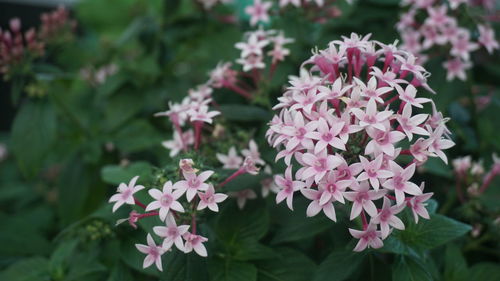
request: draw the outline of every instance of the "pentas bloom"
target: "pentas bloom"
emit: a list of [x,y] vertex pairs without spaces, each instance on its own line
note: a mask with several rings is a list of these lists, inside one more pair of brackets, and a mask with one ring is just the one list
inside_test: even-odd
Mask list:
[[[449,131],[445,124],[448,119],[435,109],[432,99],[421,96],[424,91],[433,93],[426,80],[429,74],[416,60],[415,56],[397,47],[396,43],[387,45],[370,39],[370,35],[362,36],[351,34],[352,36],[330,42],[327,49],[314,51],[313,56],[302,64],[310,68],[302,68],[298,77],[290,77],[290,84],[274,109],[281,111],[271,120],[266,136],[269,143],[278,150],[277,160],[283,158],[287,167],[285,176],[275,176],[275,183],[280,190],[276,198],[278,203],[286,199],[288,207],[293,210],[293,197],[299,192],[311,201],[307,210],[307,216],[314,216],[321,212],[336,222],[335,205],[346,204],[350,209],[350,220],[361,218],[363,230],[350,230],[351,234],[360,241],[354,250],[359,251],[368,247],[379,248],[394,228],[403,230],[404,226],[398,215],[405,207],[411,207],[415,214],[428,218],[423,209],[430,196],[411,181],[417,166],[423,164],[430,157],[438,157],[446,162],[447,158],[443,151],[455,144],[449,139]],[[432,107],[432,114],[421,113],[422,108]],[[442,21],[440,11],[436,11],[434,21]]]
[[[182,179],[175,182],[170,180],[165,182],[161,190],[157,188],[151,188],[147,191],[152,199],[147,205],[143,203],[134,195],[146,187],[137,184],[138,176],[134,177],[127,186],[124,182],[118,186],[118,193],[111,196],[110,202],[115,202],[113,212],[124,204],[134,205],[143,209],[143,213],[135,210],[131,211],[128,219],[120,219],[117,224],[127,221],[135,228],[137,222],[148,217],[157,216],[164,224],[152,227],[153,231],[163,242],[157,246],[152,235],[147,234],[147,245],[136,244],[136,248],[146,255],[143,266],[148,267],[154,263],[161,272],[162,268],[161,256],[172,249],[173,244],[179,250],[186,253],[193,251],[206,258],[207,252],[203,244],[208,239],[196,234],[197,222],[197,217],[207,209],[218,213],[218,205],[229,196],[222,193],[216,193],[214,186],[209,180],[214,171],[199,171],[194,167],[195,163],[192,159],[180,159],[177,175],[182,175]],[[220,182],[217,186],[221,186]]]
[[268,10],[271,8],[272,4],[271,2],[258,0],[254,0],[253,5],[245,7],[245,12],[251,17],[250,20],[250,24],[253,26],[257,24],[258,22],[265,23],[269,22],[269,14]]
[[[490,54],[499,48],[499,44],[495,37],[493,29],[485,23],[478,24],[476,30],[472,30],[465,28],[466,25],[461,26],[459,20],[455,15],[462,14],[452,10],[458,9],[460,5],[473,5],[477,1],[457,0],[448,0],[451,11],[446,4],[441,1],[406,0],[402,4],[409,6],[409,10],[400,15],[400,20],[396,26],[403,40],[403,44],[402,48],[415,54],[420,63],[424,63],[426,59],[425,53],[435,46],[448,49],[450,58],[442,65],[447,71],[447,80],[452,80],[456,78],[462,80],[466,79],[466,70],[472,67],[471,57],[471,53],[478,50],[481,45]],[[479,32],[479,37],[471,36]],[[420,17],[425,20],[419,21]]]

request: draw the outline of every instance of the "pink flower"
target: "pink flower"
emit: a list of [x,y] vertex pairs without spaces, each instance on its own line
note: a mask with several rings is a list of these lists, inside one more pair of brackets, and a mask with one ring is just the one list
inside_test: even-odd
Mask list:
[[324,176],[326,175],[327,171],[334,169],[339,166],[342,162],[339,156],[329,155],[326,150],[324,150],[318,154],[306,153],[302,155],[302,160],[304,163],[306,169],[302,172],[301,177],[304,181],[310,178],[314,178],[315,183],[319,183]]
[[370,162],[364,156],[360,156],[361,163],[364,171],[357,177],[358,182],[359,181],[369,180],[370,184],[375,190],[379,190],[380,184],[378,179],[385,179],[393,176],[393,172],[381,169],[383,161],[383,154],[380,155]]
[[380,225],[381,235],[382,239],[385,239],[389,235],[390,231],[390,226],[403,231],[405,227],[402,221],[395,215],[402,211],[405,206],[403,205],[397,205],[391,206],[390,200],[386,197],[384,197],[383,206],[379,212],[377,216],[372,219],[371,223],[378,224]]
[[308,199],[312,201],[308,206],[306,213],[307,217],[312,217],[316,215],[321,211],[331,220],[336,222],[336,215],[334,207],[332,203],[334,199],[332,198],[327,202],[323,204],[319,204],[324,191],[317,190],[311,189],[301,189],[301,193]]
[[483,45],[487,50],[489,54],[493,53],[494,50],[499,48],[499,44],[497,40],[495,40],[495,36],[494,31],[490,26],[482,25],[478,25],[478,29],[480,33],[480,35],[478,39],[479,43]]
[[292,174],[292,166],[288,166],[288,167],[285,171],[285,177],[278,175],[274,176],[274,180],[277,186],[281,189],[278,193],[276,197],[276,203],[278,204],[286,198],[286,202],[289,209],[293,210],[293,196],[295,192],[305,187],[307,185],[301,181],[293,181]]
[[252,175],[256,175],[259,173],[260,169],[261,168],[257,167],[253,157],[249,156],[247,156],[244,160],[242,167],[239,169],[243,169],[243,171],[247,173]]
[[470,35],[469,31],[465,31],[458,34],[457,35],[452,42],[452,49],[450,50],[450,54],[456,57],[459,57],[466,61],[470,60],[470,52],[474,51],[474,50],[478,49],[478,45],[475,43],[470,42]]
[[190,173],[195,173],[199,170],[193,167],[194,163],[195,162],[191,159],[181,159],[179,162],[179,167],[183,172]]
[[190,233],[191,232],[187,232],[183,234],[183,237],[186,241],[184,248],[185,248],[184,253],[188,253],[194,250],[197,254],[203,257],[207,257],[207,252],[205,246],[202,244],[207,241],[208,241],[208,239],[202,236]]
[[132,178],[128,185],[128,187],[126,184],[122,183],[118,186],[117,191],[118,193],[113,195],[109,200],[109,202],[116,202],[113,206],[112,211],[115,212],[118,208],[124,204],[134,205],[135,203],[134,197],[133,194],[145,188],[144,186],[140,185],[136,185],[137,179],[138,181],[139,176],[134,176],[136,177]]
[[262,56],[263,55],[262,50],[265,46],[269,44],[269,40],[259,40],[256,33],[252,33],[249,37],[247,42],[239,42],[235,44],[235,48],[242,50],[241,55],[242,59],[250,55]]
[[358,108],[352,108],[351,110],[353,114],[357,117],[359,121],[359,125],[364,128],[368,127],[371,128],[376,128],[380,130],[385,131],[386,129],[382,123],[384,121],[388,119],[393,113],[392,111],[387,111],[377,112],[377,108],[376,103],[374,99],[369,99],[365,112]]
[[197,192],[198,191],[204,191],[208,189],[209,185],[205,181],[215,172],[211,171],[204,171],[197,176],[195,173],[182,173],[185,179],[175,183],[172,188],[179,190],[183,193],[186,192],[186,197],[189,203],[193,199]]
[[422,103],[426,103],[431,101],[430,99],[426,98],[416,98],[416,95],[417,91],[414,85],[409,84],[404,91],[401,86],[397,85],[396,84],[396,89],[398,93],[401,100],[411,105],[419,108],[423,108]]
[[350,219],[352,220],[361,214],[360,213],[363,209],[372,217],[377,216],[377,209],[373,201],[382,198],[385,194],[387,190],[380,190],[376,191],[374,190],[370,190],[370,186],[367,181],[362,181],[357,187],[351,186],[354,191],[344,192],[344,197],[353,203],[351,210]]
[[234,146],[232,146],[229,150],[228,155],[226,155],[218,153],[216,155],[217,159],[223,164],[223,168],[226,169],[238,169],[241,165],[243,161],[242,157],[238,156],[236,150]]
[[382,152],[387,155],[393,156],[395,151],[395,144],[404,139],[405,135],[398,131],[390,131],[384,130],[384,131],[373,129],[375,130],[367,130],[368,135],[372,138],[368,143],[365,148],[365,154],[378,154]]
[[255,141],[252,138],[249,143],[249,148],[247,149],[243,149],[241,152],[242,155],[246,157],[251,157],[255,163],[259,164],[260,165],[265,165],[265,163],[261,158],[259,150],[257,145]]
[[146,206],[146,211],[150,211],[154,210],[159,209],[159,215],[161,220],[165,220],[168,213],[170,209],[180,212],[184,212],[184,208],[182,206],[177,200],[179,198],[184,194],[184,190],[176,190],[172,192],[172,181],[167,181],[163,186],[163,190],[161,191],[158,189],[150,189],[148,192],[152,198],[156,199]]
[[220,112],[218,111],[208,111],[208,106],[201,106],[197,109],[192,109],[188,111],[188,113],[190,117],[190,121],[201,121],[210,124],[212,123],[212,119],[216,116],[220,114]]
[[431,135],[431,136],[430,140],[429,138],[430,144],[428,148],[429,152],[434,154],[441,158],[447,165],[448,161],[446,155],[442,150],[450,148],[456,144],[452,141],[446,138],[442,137],[444,133],[445,127],[444,125],[440,125]]
[[[420,195],[414,196],[410,201],[409,199],[408,204],[412,211],[415,221],[415,223],[418,223],[418,220],[419,216],[428,219],[430,218],[429,214],[426,208],[427,203],[424,203],[432,197],[433,193],[432,192],[430,193],[424,193]],[[423,182],[420,186],[421,192],[422,193],[424,189],[424,184]]]
[[428,136],[431,134],[426,130],[418,125],[424,123],[428,116],[427,114],[418,114],[412,117],[412,106],[408,102],[404,107],[401,115],[397,116],[398,122],[410,141],[411,141],[413,137],[413,133],[426,136]]
[[356,82],[361,88],[361,95],[368,98],[369,99],[373,99],[378,103],[384,104],[384,101],[381,96],[387,93],[392,91],[394,89],[391,87],[377,87],[377,80],[375,76],[372,76],[366,85],[365,84],[364,82],[357,78],[353,78]]
[[257,198],[257,194],[251,189],[246,189],[235,192],[230,192],[228,193],[230,197],[236,198],[239,209],[243,209],[248,199],[253,199]]
[[153,232],[164,239],[162,246],[163,250],[167,250],[171,248],[174,243],[179,250],[183,251],[185,250],[183,242],[182,237],[188,230],[190,226],[188,225],[183,225],[177,226],[174,217],[170,214],[168,214],[165,221],[166,226],[157,226],[153,227]]
[[184,144],[186,146],[194,144],[194,135],[192,130],[188,130],[182,134],[182,140],[181,138],[177,131],[174,131],[173,136],[173,140],[166,141],[162,142],[162,146],[170,150],[169,157],[173,157],[179,154],[179,152],[184,148]]
[[447,61],[443,63],[443,67],[447,70],[447,80],[450,81],[454,79],[456,77],[463,81],[467,80],[466,79],[466,70],[471,68],[471,66],[472,66],[470,62],[464,62],[459,58],[454,58],[452,59]]
[[263,2],[260,0],[254,0],[254,2],[252,6],[247,6],[245,9],[246,14],[247,14],[251,17],[250,22],[252,26],[256,25],[259,21],[265,23],[269,21],[269,16],[268,11],[271,7],[273,3],[267,2]]
[[318,125],[317,126],[317,132],[310,132],[306,134],[306,137],[317,140],[314,151],[316,154],[326,149],[328,145],[341,150],[346,150],[345,144],[341,139],[337,137],[340,132],[344,126],[344,122],[340,121],[341,122],[336,122],[330,127],[327,123],[325,119],[321,118],[316,121]]
[[395,194],[397,206],[403,204],[405,199],[405,193],[413,195],[420,195],[421,191],[417,185],[409,181],[415,172],[416,164],[414,163],[410,165],[404,169],[399,166],[394,162],[392,160],[389,164],[391,170],[394,174],[394,177],[387,180],[382,184],[386,189],[393,190]]
[[286,149],[291,150],[300,145],[306,148],[312,148],[314,145],[311,138],[307,137],[306,134],[315,130],[317,126],[317,122],[308,122],[306,125],[302,114],[303,113],[297,112],[294,117],[292,126],[285,126],[282,130],[282,134],[287,135],[289,138],[286,144]]
[[201,210],[206,208],[207,207],[211,210],[215,212],[218,212],[218,208],[217,203],[219,203],[225,200],[228,196],[225,194],[219,193],[215,193],[215,191],[213,185],[209,185],[209,187],[205,192],[205,193],[198,192],[198,195],[200,199],[200,201],[198,205],[197,210]]
[[366,230],[362,231],[351,229],[349,229],[350,234],[355,238],[360,239],[354,249],[354,251],[360,252],[367,248],[367,247],[377,249],[382,247],[383,243],[381,237],[381,232],[377,231],[377,227],[373,224],[369,224]]
[[143,268],[146,268],[150,266],[154,263],[159,270],[162,271],[162,264],[161,257],[164,253],[165,252],[161,246],[156,246],[155,242],[150,234],[148,234],[147,237],[147,244],[149,245],[135,244],[135,245],[138,250],[142,253],[146,254],[147,255],[143,263]]
[[351,186],[352,181],[348,180],[338,180],[335,171],[330,171],[318,185],[319,189],[322,190],[321,198],[320,199],[319,204],[322,205],[326,204],[327,202],[336,201],[343,203],[345,202],[343,194],[347,187]]
[[456,174],[459,175],[465,175],[466,172],[471,168],[472,164],[471,160],[472,160],[470,155],[468,156],[457,158],[452,161],[452,165]]

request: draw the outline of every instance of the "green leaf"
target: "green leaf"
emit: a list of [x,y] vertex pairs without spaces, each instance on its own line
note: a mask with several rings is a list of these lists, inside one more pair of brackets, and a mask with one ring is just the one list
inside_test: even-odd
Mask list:
[[242,262],[218,259],[214,259],[209,262],[210,279],[220,281],[257,281],[257,268],[253,264]]
[[157,130],[150,124],[146,120],[138,119],[140,120],[135,120],[129,123],[116,134],[114,142],[118,149],[126,153],[133,153],[145,150],[157,145],[159,146],[161,142],[161,137]]
[[278,248],[276,251],[278,255],[277,257],[260,261],[256,263],[258,269],[260,281],[296,281],[311,280],[315,273],[317,266],[312,260],[300,252],[289,248]]
[[218,239],[230,245],[249,238],[255,239],[257,240],[261,238],[267,233],[269,226],[269,215],[263,201],[258,200],[254,200],[246,203],[244,210],[240,210],[235,204],[229,204],[222,210],[217,218],[216,226],[215,230],[217,234]]
[[72,258],[71,262],[67,276],[63,279],[66,281],[85,280],[87,277],[95,275],[96,273],[100,273],[106,270],[106,267],[99,263],[95,254],[86,253],[82,253]]
[[235,241],[233,245],[234,245],[234,249],[232,255],[235,260],[245,261],[252,260],[268,259],[274,257],[276,257],[276,253],[271,248],[259,243],[256,239],[252,238],[246,238],[248,239],[243,239]]
[[136,162],[124,167],[117,165],[108,165],[103,167],[101,171],[101,179],[107,183],[118,185],[121,183],[127,183],[134,177],[138,175],[141,182],[144,182],[150,179],[152,173],[152,169],[149,163],[145,162]]
[[358,253],[351,250],[338,250],[333,252],[324,259],[322,263],[321,263],[315,276],[314,281],[340,281],[348,279],[351,275],[351,274],[357,270],[363,261],[366,255],[365,252]]
[[78,241],[76,240],[68,240],[70,241],[65,241],[58,245],[56,249],[52,254],[49,263],[49,268],[51,272],[55,272],[60,270],[66,266],[78,243]]
[[403,231],[395,231],[384,243],[383,251],[415,256],[419,256],[423,251],[432,249],[447,243],[467,233],[471,228],[470,226],[450,218],[436,214],[430,214],[430,220],[420,220],[418,224],[415,224],[413,220],[406,220],[406,229]]
[[51,280],[48,271],[48,263],[47,259],[40,257],[32,257],[17,262],[9,267],[4,271],[0,275],[0,280],[17,281],[47,280]]
[[41,168],[45,157],[52,145],[56,137],[57,125],[57,121],[56,114],[51,104],[46,100],[38,101],[30,101],[23,105],[14,120],[12,131],[11,148],[21,170],[27,176],[33,176],[37,174]]
[[426,163],[424,165],[424,170],[429,173],[438,176],[444,177],[449,179],[453,178],[453,173],[451,168],[443,162],[440,158],[434,157],[430,157]]
[[276,206],[274,206],[273,215],[277,216],[276,221],[279,226],[271,242],[273,244],[295,241],[311,237],[328,229],[332,224],[332,222],[322,214],[310,218],[306,217],[306,211],[309,201],[301,197],[294,200],[294,212],[290,211],[284,204]]
[[75,160],[70,162],[63,170],[59,179],[58,190],[60,200],[58,200],[58,213],[61,219],[61,223],[64,225],[68,225],[73,221],[77,220],[82,217],[86,201],[89,194],[89,190],[92,178],[86,166],[82,164],[80,160]]
[[132,281],[134,280],[129,269],[121,263],[118,263],[112,268],[111,273],[107,281]]
[[433,279],[430,273],[426,271],[426,269],[424,265],[416,260],[409,257],[400,256],[398,260],[393,266],[392,271],[393,269],[392,280],[395,281],[429,281],[433,280]]
[[193,252],[186,254],[177,250],[175,250],[164,255],[163,264],[164,268],[167,269],[160,273],[160,281],[206,281],[208,273],[207,270],[207,259],[199,256]]
[[6,215],[0,215],[0,219],[2,222],[2,231],[0,231],[0,240],[2,244],[0,248],[0,255],[18,256],[23,255],[46,254],[50,249],[50,243],[36,228],[37,226],[26,222],[26,220],[22,220],[15,218],[10,218]]
[[266,121],[270,120],[272,116],[269,111],[268,111],[256,106],[244,105],[232,104],[230,105],[222,105],[217,109],[221,111],[223,117],[231,121]]
[[470,268],[469,271],[467,280],[471,280],[492,281],[496,281],[500,280],[500,265],[493,263],[488,262],[484,262],[475,265]]
[[[452,244],[448,244],[446,248],[445,257],[445,267],[444,276],[443,280],[452,281],[465,281],[470,280],[467,275],[467,265],[461,251],[457,246]],[[479,278],[475,280],[480,280]]]

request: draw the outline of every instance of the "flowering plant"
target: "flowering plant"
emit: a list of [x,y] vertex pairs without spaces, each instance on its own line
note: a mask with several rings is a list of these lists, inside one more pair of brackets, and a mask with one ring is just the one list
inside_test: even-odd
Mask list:
[[[269,143],[280,150],[276,159],[284,158],[287,166],[285,178],[277,176],[276,183],[281,189],[276,198],[278,204],[286,197],[289,208],[293,210],[292,201],[295,192],[299,191],[307,198],[312,201],[307,210],[307,216],[313,216],[322,211],[333,221],[337,221],[334,204],[345,204],[345,200],[352,201],[350,219],[361,216],[363,230],[348,229],[352,235],[360,240],[354,251],[360,251],[368,247],[379,248],[383,246],[382,239],[387,238],[393,228],[404,230],[404,224],[396,215],[407,206],[411,208],[418,223],[418,216],[429,218],[424,204],[433,194],[423,192],[423,184],[419,186],[410,181],[418,165],[422,165],[430,157],[439,157],[447,163],[447,156],[442,152],[455,144],[450,140],[443,116],[434,106],[432,115],[413,113],[433,100],[417,96],[418,88],[431,90],[427,84],[427,73],[423,67],[416,63],[413,55],[399,49],[395,46],[369,40],[370,34],[363,37],[353,33],[348,37],[330,42],[327,49],[318,51],[302,65],[312,65],[310,70],[302,69],[300,77],[291,77],[290,85],[274,109],[280,109],[280,114],[274,116],[267,134]],[[293,160],[300,166],[295,174],[296,182],[292,178]],[[397,162],[406,156],[406,164],[402,168]],[[383,198],[383,206],[377,208],[374,202]]]

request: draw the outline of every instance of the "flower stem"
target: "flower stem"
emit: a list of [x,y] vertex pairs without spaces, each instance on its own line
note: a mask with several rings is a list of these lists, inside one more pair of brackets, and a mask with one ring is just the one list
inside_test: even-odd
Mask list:
[[203,126],[203,122],[199,121],[195,121],[193,125],[194,125],[195,133],[195,150],[198,150],[201,140],[201,131]]
[[144,209],[146,209],[146,205],[144,204],[139,200],[135,197],[134,198],[134,203],[139,206],[143,208]]
[[245,173],[245,169],[243,168],[241,168],[239,169],[227,178],[221,183],[220,182],[219,187],[222,187],[240,175]]

